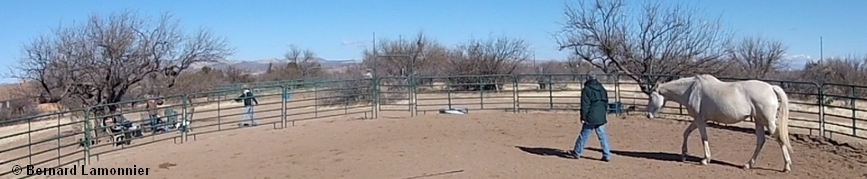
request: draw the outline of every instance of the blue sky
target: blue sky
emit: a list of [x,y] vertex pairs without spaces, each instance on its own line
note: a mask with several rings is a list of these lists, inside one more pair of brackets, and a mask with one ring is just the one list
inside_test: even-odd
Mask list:
[[[313,50],[326,59],[358,59],[365,44],[368,48],[374,31],[379,38],[410,37],[421,31],[447,45],[453,45],[474,37],[486,37],[490,34],[517,37],[527,40],[535,50],[537,59],[564,59],[568,54],[557,50],[555,42],[550,34],[559,29],[559,23],[565,20],[562,12],[564,3],[574,3],[574,0],[473,0],[469,1],[449,0],[265,0],[231,1],[177,0],[123,1],[95,0],[85,1],[10,1],[0,1],[0,63],[7,65],[13,64],[21,55],[21,46],[39,35],[49,33],[52,28],[84,22],[91,13],[105,14],[131,9],[145,15],[156,16],[164,12],[173,13],[189,31],[202,27],[208,28],[216,34],[227,38],[237,52],[229,59],[238,60],[255,60],[281,57],[289,43]],[[824,56],[867,55],[867,0],[842,0],[826,1],[804,0],[779,0],[679,1],[671,0],[662,4],[686,3],[702,9],[702,16],[721,19],[724,28],[740,35],[758,35],[779,40],[789,47],[788,54],[794,56],[808,56],[816,59],[820,56],[819,37],[824,36]],[[629,1],[634,10],[644,1]],[[0,82],[7,82],[12,79],[5,79]]]

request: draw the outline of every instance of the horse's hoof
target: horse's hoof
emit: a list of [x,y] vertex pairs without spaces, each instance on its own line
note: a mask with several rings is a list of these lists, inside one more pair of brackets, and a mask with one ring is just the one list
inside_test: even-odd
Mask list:
[[708,165],[709,161],[709,159],[703,159],[701,162],[702,165]]
[[744,164],[742,168],[746,170],[751,168],[751,165],[749,164]]
[[787,173],[791,171],[791,168],[789,166],[785,166],[787,167],[784,167],[783,172]]

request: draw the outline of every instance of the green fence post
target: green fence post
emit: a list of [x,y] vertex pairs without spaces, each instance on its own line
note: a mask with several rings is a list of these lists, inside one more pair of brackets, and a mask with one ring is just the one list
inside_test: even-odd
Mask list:
[[287,103],[289,99],[288,100],[287,95],[289,95],[289,91],[287,86],[284,82],[283,84],[281,84],[282,93],[281,98],[281,122],[282,128],[288,127],[287,126]]
[[[349,114],[348,113],[348,100],[346,96],[343,97],[344,114],[345,115]],[[355,86],[351,85],[347,85],[350,89],[347,90],[352,90],[354,94],[354,92],[355,89],[352,88],[356,88]],[[356,80],[352,80],[353,83]],[[355,97],[356,99],[358,98],[356,97]],[[351,82],[350,84],[352,84]]]
[[313,86],[314,90],[314,117],[318,117],[319,97],[318,99],[318,87],[319,85],[317,81]]
[[414,105],[411,83],[411,77],[407,77],[402,81],[404,81],[404,85],[406,88],[407,92],[408,102],[407,106],[409,111],[411,115],[412,118],[413,116],[414,118],[415,114],[413,111],[413,103]]
[[414,70],[413,73],[412,77],[411,75],[412,81],[412,86],[413,104],[413,110],[416,116],[418,116],[418,90],[418,81],[414,74]]
[[518,88],[518,78],[521,76],[513,75],[512,74],[513,81],[512,79],[513,91],[512,89],[513,97],[513,113],[518,113],[519,107]]
[[819,126],[820,136],[824,138],[825,136],[825,130],[824,109],[824,92],[823,87],[824,89],[824,84],[815,84],[817,88],[818,95],[817,99],[818,103]]
[[[191,104],[189,104],[190,99],[188,94],[185,94],[182,98],[182,110],[181,119],[179,122],[183,125],[186,121],[191,119],[187,119],[188,108],[189,108]],[[187,136],[188,138],[187,131],[189,131],[191,126],[183,126],[183,130],[179,132],[181,133],[182,138],[181,143],[185,143],[188,141]],[[178,131],[180,127],[176,128],[174,129]],[[178,122],[177,120],[174,122]]]
[[447,100],[449,110],[450,109],[452,109],[452,103],[451,92],[452,88],[451,83],[451,79],[452,78],[448,77],[446,79]]
[[552,75],[548,74],[547,76],[548,78],[546,79],[548,79],[546,83],[547,83],[547,86],[549,94],[549,109],[553,110],[553,92],[552,88],[553,84]]
[[382,96],[382,92],[381,89],[382,83],[381,78],[377,77],[376,78],[376,74],[374,74],[375,78],[375,91],[374,91],[376,98],[376,113],[375,117],[378,118],[378,114],[382,111],[381,107],[382,99],[381,101]]
[[371,85],[370,86],[371,94],[370,92],[372,105],[371,108],[371,118],[376,118],[378,111],[377,112],[379,105],[379,100],[378,91],[379,81],[375,77],[370,80]]
[[484,96],[484,89],[486,84],[484,84],[481,76],[477,76],[477,82],[479,85],[480,109],[484,109],[484,104],[483,100]]
[[66,112],[65,111],[61,111],[61,112],[56,114],[57,116],[57,124],[56,128],[57,132],[57,141],[56,139],[57,145],[56,151],[57,153],[57,163],[59,167],[61,163],[60,157],[61,159],[61,150],[60,152],[61,144],[61,139],[60,141],[61,131],[60,127],[61,125],[61,115]]
[[31,165],[33,164],[32,160],[33,156],[32,147],[32,119],[34,118],[30,117],[27,117],[27,121],[28,125],[27,124],[28,130],[27,128],[28,142],[28,160],[29,160],[28,164]]
[[856,115],[855,88],[854,86],[850,86],[850,91],[849,95],[851,112],[852,116],[852,134],[853,136],[857,136],[857,130],[856,119],[857,119]]
[[413,113],[411,116],[417,116],[417,101],[415,98],[415,63],[416,57],[412,56],[410,60],[410,65],[409,72],[410,70],[409,77],[409,83],[411,103],[411,107],[410,112]]
[[226,93],[224,92],[220,92],[219,94],[218,92],[217,103],[217,123],[218,131],[221,131],[221,111],[221,105],[223,98],[224,97]]
[[615,102],[622,103],[621,96],[622,88],[621,90],[620,81],[620,73],[615,73],[614,77],[615,91]]
[[83,122],[83,129],[84,139],[83,141],[85,142],[84,146],[84,155],[85,159],[84,163],[87,164],[91,164],[90,155],[91,146],[92,142],[93,139],[92,139],[90,131],[92,130],[90,126],[90,118],[89,114],[91,110],[90,108],[86,108],[83,116],[84,118],[82,122]]

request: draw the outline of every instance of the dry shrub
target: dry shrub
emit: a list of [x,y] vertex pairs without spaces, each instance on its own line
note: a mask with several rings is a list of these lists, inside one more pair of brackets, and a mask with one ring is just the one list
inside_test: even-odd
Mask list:
[[332,74],[332,79],[336,79],[334,81],[322,82],[317,88],[319,95],[319,104],[326,105],[341,105],[362,104],[371,102],[373,98],[371,94],[372,79],[365,78],[363,74],[367,70],[363,70],[360,65],[353,65]]

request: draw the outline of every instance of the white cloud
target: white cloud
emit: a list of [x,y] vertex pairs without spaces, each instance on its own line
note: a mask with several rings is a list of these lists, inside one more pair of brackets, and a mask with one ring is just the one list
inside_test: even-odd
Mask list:
[[816,60],[816,59],[809,55],[803,54],[785,54],[783,58],[789,61],[790,63],[790,68],[797,69],[802,69],[803,67],[807,62]]
[[355,41],[351,40],[343,39],[341,45],[344,46],[354,46],[360,48],[367,48],[369,41],[362,41],[364,40],[359,41]]

